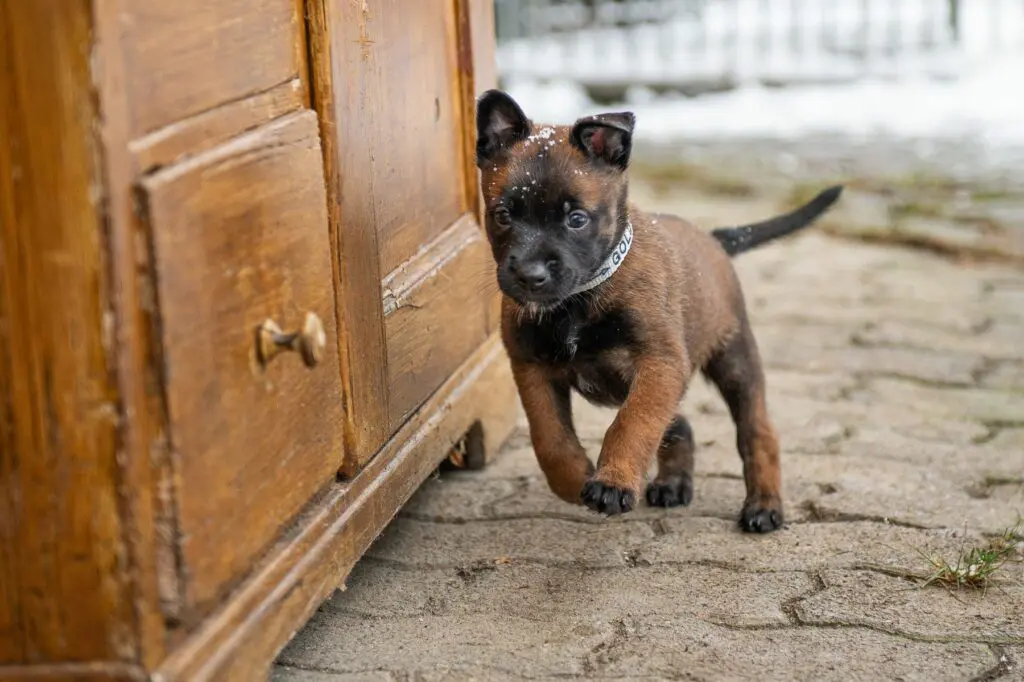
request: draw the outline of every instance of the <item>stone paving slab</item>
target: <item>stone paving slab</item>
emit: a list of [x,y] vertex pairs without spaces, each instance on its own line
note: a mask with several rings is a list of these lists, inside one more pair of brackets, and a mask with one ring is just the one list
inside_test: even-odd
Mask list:
[[635,565],[631,571],[612,570],[601,567],[567,567],[532,564],[527,560],[516,559],[455,565],[449,568],[369,563],[368,569],[352,575],[348,583],[348,594],[359,594],[365,605],[356,612],[348,599],[336,598],[326,604],[321,612],[377,618],[433,616],[459,619],[477,615],[490,615],[495,618],[519,618],[546,623],[545,627],[575,627],[580,623],[604,623],[623,618],[660,619],[689,616],[736,627],[748,627],[790,624],[790,617],[782,606],[812,591],[816,581],[801,571],[777,572],[770,575],[709,565],[672,563]]
[[820,591],[799,601],[793,606],[797,621],[808,625],[841,626],[860,625],[925,641],[973,641],[995,643],[1017,643],[1024,639],[1024,588],[1008,587],[993,595],[964,590],[922,589],[904,579],[868,571],[825,571],[819,575],[821,582]]
[[[622,678],[643,670],[650,679],[666,679],[683,672],[697,679],[743,679],[765,664],[783,666],[770,679],[844,679],[874,671],[880,680],[909,672],[909,658],[941,680],[951,669],[979,674],[996,664],[990,647],[969,640],[986,636],[984,632],[967,633],[966,641],[934,642],[905,623],[876,622],[843,612],[843,593],[823,603],[810,601],[843,585],[829,573],[824,580],[799,570],[771,574],[699,565],[638,566],[629,571],[580,571],[510,564],[451,570],[376,565],[372,561],[354,572],[347,590],[325,605],[306,630],[317,634],[297,641],[281,658],[283,666],[298,665],[339,674],[365,674],[381,661],[407,658],[416,661],[420,671],[463,679],[508,679],[565,676]],[[851,667],[832,647],[870,646],[864,658]],[[805,622],[823,625],[821,642],[800,626]],[[343,652],[329,645],[341,636],[351,648]],[[304,679],[290,668],[280,679]],[[972,614],[967,612],[956,625],[970,624]],[[504,637],[514,628],[514,640]]]
[[[284,650],[273,675],[276,682],[563,679],[669,680],[1024,680],[1024,564],[1007,564],[987,591],[953,590],[912,580],[929,572],[930,555],[955,562],[962,549],[984,544],[1024,513],[1024,271],[999,264],[959,264],[927,253],[837,240],[813,232],[737,260],[768,377],[769,409],[782,439],[787,527],[758,538],[740,533],[735,522],[743,497],[742,471],[727,410],[711,385],[696,379],[681,407],[693,424],[698,449],[693,504],[677,510],[641,508],[608,520],[554,498],[536,466],[523,418],[498,460],[482,472],[443,473],[428,480],[354,570],[348,581]],[[614,413],[577,401],[573,408],[581,441],[594,458]],[[761,205],[733,201],[717,215],[713,201],[696,205],[696,212],[736,223]],[[675,197],[651,207],[688,213]]]
[[998,324],[992,323],[982,332],[967,331],[957,332],[922,324],[916,324],[894,319],[883,319],[865,323],[856,330],[853,339],[864,347],[890,346],[932,353],[935,349],[967,354],[989,360],[1024,360],[1024,325],[1004,320]]
[[284,665],[278,665],[273,672],[272,677],[273,682],[392,682],[394,678],[390,673],[385,670],[365,672],[344,673],[306,669]]
[[601,567],[624,566],[626,554],[654,535],[648,524],[625,516],[621,522],[611,524],[581,523],[559,519],[538,518],[486,520],[468,524],[434,523],[402,518],[395,520],[384,537],[368,551],[368,556],[382,560],[426,567],[471,564],[507,556],[530,562],[540,562],[555,566]]
[[991,650],[983,645],[964,643],[945,645],[916,642],[866,629],[834,628],[816,630],[791,628],[735,629],[681,620],[638,629],[634,637],[626,637],[604,660],[598,659],[607,677],[634,675],[636,670],[649,670],[656,679],[741,680],[837,680],[961,680],[970,679],[990,669],[995,661]]
[[[869,521],[790,523],[769,540],[761,538],[743,542],[723,542],[736,532],[730,520],[674,518],[663,521],[664,535],[642,546],[635,558],[637,565],[656,565],[664,563],[700,563],[756,572],[800,571],[815,572],[820,570],[845,568],[882,571],[922,565],[920,553],[946,555],[954,554],[964,542],[965,532],[961,529],[916,529]],[[969,534],[968,540],[977,540],[977,535]]]
[[1013,646],[1009,647],[994,647],[997,658],[997,664],[992,670],[992,674],[988,679],[998,679],[1007,682],[1021,682],[1024,678],[1024,647]]

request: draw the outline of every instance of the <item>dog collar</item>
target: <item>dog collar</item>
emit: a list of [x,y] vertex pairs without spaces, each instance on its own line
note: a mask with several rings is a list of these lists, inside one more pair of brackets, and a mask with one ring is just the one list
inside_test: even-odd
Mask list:
[[609,257],[605,260],[592,278],[572,290],[571,295],[581,293],[593,289],[610,278],[621,265],[629,251],[633,240],[633,230],[631,221],[627,221],[625,231]]

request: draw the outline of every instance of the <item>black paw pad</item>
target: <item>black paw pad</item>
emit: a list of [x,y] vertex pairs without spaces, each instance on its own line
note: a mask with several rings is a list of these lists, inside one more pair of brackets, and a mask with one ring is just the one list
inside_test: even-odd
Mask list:
[[585,484],[581,493],[581,500],[589,508],[599,513],[609,515],[615,515],[631,511],[636,505],[636,496],[633,491],[612,486],[596,480],[590,480]]
[[771,532],[783,526],[783,516],[781,510],[754,505],[744,507],[740,516],[739,523],[742,530],[746,532],[757,533],[766,533]]
[[688,476],[674,477],[666,482],[657,480],[649,484],[646,491],[646,498],[649,505],[653,507],[667,507],[686,506],[691,503],[693,496],[693,490],[692,479]]

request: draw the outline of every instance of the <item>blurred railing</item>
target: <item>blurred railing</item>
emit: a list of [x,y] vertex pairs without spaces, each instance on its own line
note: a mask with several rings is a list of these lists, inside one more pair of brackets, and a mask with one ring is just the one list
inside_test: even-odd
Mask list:
[[630,86],[641,85],[657,91],[673,90],[690,94],[731,88],[750,81],[771,85],[846,81],[866,76],[887,77],[910,75],[953,77],[970,59],[1012,52],[1024,53],[1024,0],[495,0],[499,69],[503,78],[564,79],[578,82],[599,98],[616,98]]

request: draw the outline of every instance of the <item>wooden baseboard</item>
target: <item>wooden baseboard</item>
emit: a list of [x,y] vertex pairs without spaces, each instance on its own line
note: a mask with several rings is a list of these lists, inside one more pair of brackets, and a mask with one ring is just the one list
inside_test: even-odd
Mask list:
[[431,397],[357,476],[327,493],[314,508],[306,512],[288,536],[222,606],[174,650],[153,676],[153,680],[192,682],[251,682],[264,679],[278,653],[318,607],[345,579],[356,562],[410,496],[448,454],[452,446],[477,422],[485,429],[487,448],[497,448],[513,428],[517,400],[508,360],[495,334]]
[[129,663],[109,662],[91,662],[89,663],[53,663],[34,665],[0,665],[0,682],[141,682],[147,679],[145,672],[141,667]]

